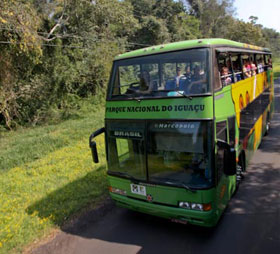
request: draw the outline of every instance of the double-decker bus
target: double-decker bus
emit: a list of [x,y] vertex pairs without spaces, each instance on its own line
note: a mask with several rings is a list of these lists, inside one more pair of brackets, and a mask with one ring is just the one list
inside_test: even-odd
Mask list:
[[119,55],[115,58],[108,87],[105,118],[105,127],[94,132],[89,138],[94,162],[98,162],[98,155],[94,138],[105,131],[106,152],[110,195],[118,206],[169,219],[184,224],[188,223],[209,227],[216,225],[231,197],[238,187],[250,158],[259,145],[263,136],[268,132],[273,110],[273,101],[274,95],[271,53],[268,49],[223,39],[203,39],[178,42],[141,49]]

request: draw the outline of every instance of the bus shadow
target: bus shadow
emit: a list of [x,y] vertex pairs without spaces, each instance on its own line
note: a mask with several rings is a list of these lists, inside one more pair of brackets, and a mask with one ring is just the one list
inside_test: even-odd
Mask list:
[[54,225],[60,226],[64,225],[64,222],[68,220],[74,214],[91,205],[93,200],[95,200],[100,202],[100,198],[105,196],[107,193],[106,166],[104,165],[87,174],[83,177],[68,184],[63,187],[56,190],[47,195],[46,197],[34,203],[27,208],[26,211],[29,215],[35,215],[42,219],[47,219],[51,220]]
[[280,133],[279,131],[280,127],[280,114],[275,114],[272,121],[270,130],[268,135],[266,136],[264,136],[258,149],[262,151],[263,152],[267,152],[280,153],[280,143],[279,145]]
[[[63,232],[52,241],[32,252],[34,254],[55,253],[68,253],[60,251],[61,246],[65,244],[64,248],[75,251],[70,253],[96,253],[94,252],[78,252],[74,237],[78,236],[79,244],[89,244],[93,245],[104,244],[98,249],[102,252],[102,248],[111,248],[112,252],[105,253],[114,253],[113,248],[122,246],[124,253],[136,253],[140,254],[155,253],[250,253],[250,249],[258,239],[259,234],[268,227],[278,227],[275,231],[279,233],[279,223],[275,222],[275,214],[280,211],[279,200],[280,172],[279,167],[271,163],[253,163],[249,168],[244,180],[239,190],[233,198],[217,226],[213,228],[205,228],[189,225],[176,224],[164,219],[119,208],[102,209],[98,214],[92,212],[81,218],[73,225],[63,226],[61,222],[61,214],[49,207],[49,202],[56,200],[60,203],[61,210],[68,209],[73,199],[73,194],[69,194],[69,189],[75,188],[77,192],[81,192],[88,196],[87,191],[79,187],[84,181],[92,181],[92,188],[94,188],[94,181],[100,177],[98,172],[93,172],[85,177],[66,186],[52,193],[46,198],[27,208],[30,214],[37,210],[39,218],[48,218],[54,213],[53,222],[59,226]],[[254,224],[259,219],[254,237],[248,224]],[[241,246],[239,240],[240,234],[250,236]],[[263,248],[253,253],[263,253]],[[258,216],[264,216],[260,220]],[[271,248],[276,246],[270,244]]]
[[[137,246],[141,247],[137,254],[156,253],[159,249],[161,253],[246,253],[246,250],[250,251],[254,245],[254,241],[258,241],[259,234],[269,227],[278,227],[274,231],[279,233],[279,223],[275,223],[276,215],[280,208],[280,198],[279,194],[280,188],[280,172],[279,167],[269,163],[262,163],[248,168],[248,172],[239,190],[230,202],[228,207],[216,227],[212,228],[204,228],[196,226],[175,224],[167,220],[122,209],[117,212],[107,216],[105,221],[100,222],[95,229],[89,228],[75,234],[87,239],[98,239],[106,242]],[[262,218],[256,227],[256,235],[247,240],[240,247],[240,234],[250,236],[252,228],[248,228],[248,224],[256,223],[256,218]],[[114,225],[109,231],[102,228],[106,228],[110,225]],[[263,253],[264,249],[261,249],[253,253]],[[117,217],[121,222],[114,221]],[[69,231],[66,233],[75,233]],[[276,246],[271,245],[271,248]]]
[[[208,229],[189,225],[183,225],[172,223],[167,220],[119,208],[114,208],[111,202],[109,206],[96,212],[90,210],[86,215],[81,217],[73,224],[64,225],[64,221],[72,214],[89,205],[91,201],[99,197],[100,193],[98,189],[100,185],[94,185],[95,182],[103,181],[104,186],[107,185],[105,167],[103,166],[81,178],[51,193],[45,198],[28,207],[26,211],[30,214],[36,213],[41,219],[50,218],[54,224],[59,226],[63,232],[52,241],[32,252],[37,254],[52,253],[62,253],[58,246],[66,243],[69,249],[75,249],[73,237],[77,236],[85,241],[94,240],[93,245],[102,242],[114,246],[136,246],[134,252],[129,251],[125,253],[137,253],[141,254],[154,253],[259,253],[267,252],[276,246],[272,244],[277,242],[279,248],[280,237],[279,226],[280,196],[280,167],[277,162],[279,152],[279,138],[280,116],[275,114],[269,135],[264,138],[261,145],[252,160],[248,168],[243,181],[238,191],[230,202],[224,214],[216,227]],[[259,240],[259,236],[265,231],[271,231],[270,247],[266,249],[252,249]],[[77,198],[85,198],[85,202],[76,202]],[[268,154],[275,154],[275,159],[271,159]],[[240,237],[244,237],[245,241],[240,244]],[[57,206],[51,206],[55,202]],[[254,227],[254,234],[251,233]]]
[[257,214],[255,213],[264,214],[268,214],[277,212],[280,208],[280,167],[272,163],[259,163],[253,164],[249,166],[246,175],[245,173],[245,178],[241,184],[240,189],[233,198],[230,203],[229,208],[226,213],[229,214]]

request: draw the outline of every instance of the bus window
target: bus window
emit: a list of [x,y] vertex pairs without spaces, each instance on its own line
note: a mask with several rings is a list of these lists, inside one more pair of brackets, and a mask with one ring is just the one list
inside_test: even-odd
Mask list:
[[266,54],[264,56],[264,71],[267,71],[269,66],[269,56],[270,55]]
[[144,152],[145,148],[144,141],[144,124],[135,122],[134,123],[130,122],[128,127],[126,124],[128,124],[117,121],[115,122],[107,122],[107,133],[108,163],[111,172],[116,174],[121,173],[121,174],[133,177],[140,179],[146,179],[145,159]]
[[215,91],[220,89],[222,88],[222,84],[220,79],[220,75],[218,67],[218,62],[216,59],[214,62],[214,87]]
[[268,68],[271,69],[272,69],[272,60],[271,55],[268,55]]
[[256,54],[257,70],[258,73],[262,73],[264,70],[264,64],[263,55],[261,54]]
[[228,122],[229,136],[228,134],[229,138],[229,143],[230,145],[234,145],[235,143],[235,128],[236,130],[235,121],[235,116],[231,117],[228,118]]
[[255,66],[257,66],[255,62],[255,58],[254,55],[250,55],[249,60],[249,62],[251,70],[251,75],[254,76],[256,75],[257,67]]
[[224,141],[227,142],[227,136],[226,121],[220,121],[222,122],[218,122],[216,125],[216,138]]
[[180,121],[174,122],[161,121],[157,122],[150,122],[148,126],[148,145],[147,149],[148,153],[148,168],[150,181],[162,182],[166,181],[175,183],[180,182],[188,185],[192,187],[203,187],[209,186],[212,180],[211,165],[211,123],[206,121]]
[[223,86],[226,86],[232,83],[233,81],[232,67],[230,58],[228,54],[226,53],[220,53],[218,57],[218,65],[220,76],[221,82]]
[[209,49],[203,48],[201,49],[195,49],[151,55],[120,60],[114,62],[112,77],[110,80],[108,97],[125,100],[134,99],[138,97],[164,97],[173,96],[181,97],[185,94],[193,95],[198,94],[203,94],[211,92],[209,80]]
[[240,58],[240,54],[231,54],[231,58],[233,71],[234,73],[236,83],[237,82],[241,80],[242,80],[242,70]]
[[149,73],[150,84],[149,85],[151,86],[151,90],[156,91],[158,88],[160,78],[159,77],[159,66],[158,64],[154,64],[150,63],[152,64],[143,64],[142,67],[142,74],[145,71]]
[[116,73],[117,78],[115,80],[113,94],[122,94],[126,92],[128,87],[120,84],[126,84],[124,83],[130,82],[130,84],[137,84],[139,80],[140,70],[140,65],[128,65],[126,66],[121,66],[119,67],[119,71],[117,72]]
[[[227,142],[227,125],[226,121],[216,122],[216,139],[218,139]],[[223,173],[224,161],[224,149],[222,148],[218,148],[217,153],[216,161],[217,169],[217,174],[218,180],[220,179]]]
[[168,63],[163,63],[162,66],[163,83],[165,84],[162,88],[161,86],[162,89],[171,90],[176,90],[179,86],[181,78],[182,79],[185,77],[183,73],[183,72],[186,68],[186,63],[178,62],[170,62]]
[[252,76],[251,73],[251,68],[249,56],[250,55],[244,54],[242,56],[242,70],[244,79],[248,78]]

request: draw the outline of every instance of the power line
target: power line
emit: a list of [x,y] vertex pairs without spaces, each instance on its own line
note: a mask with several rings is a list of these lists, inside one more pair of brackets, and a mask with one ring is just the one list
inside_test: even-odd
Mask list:
[[[95,42],[104,42],[107,40],[99,39],[95,39],[87,37],[80,36],[73,34],[66,34],[60,35],[62,34],[56,34],[57,37],[54,39],[64,39],[71,38],[80,39],[89,40]],[[125,42],[125,44],[133,45],[137,46],[141,46],[148,47],[153,45],[147,44],[138,43],[132,42]],[[4,30],[17,32],[20,30],[15,29],[0,27],[0,30]],[[47,35],[50,33],[44,32],[36,32],[38,34],[43,35]],[[54,46],[56,45],[48,44],[42,44],[40,45],[47,45]]]
[[[52,47],[70,48],[86,49],[90,49],[91,48],[78,46],[61,45],[43,44],[40,44],[41,46]],[[0,41],[0,44],[16,44],[18,45],[22,43],[17,42],[13,43],[8,41]],[[28,43],[25,45],[32,46],[35,44]]]
[[[44,44],[40,44],[40,46],[51,47],[69,48],[76,49],[80,49],[91,50],[91,48],[87,47],[78,46],[62,45],[46,44],[42,43]],[[17,42],[13,43],[8,41],[0,41],[0,44],[16,44],[18,45],[22,43]],[[142,46],[145,44],[139,44],[126,42],[128,43],[125,43],[131,46],[134,46],[139,45],[137,46]],[[25,45],[32,46],[35,44],[28,43]],[[100,40],[97,42],[104,42],[104,40]],[[119,42],[116,43],[120,44]],[[147,46],[146,44],[145,46]]]

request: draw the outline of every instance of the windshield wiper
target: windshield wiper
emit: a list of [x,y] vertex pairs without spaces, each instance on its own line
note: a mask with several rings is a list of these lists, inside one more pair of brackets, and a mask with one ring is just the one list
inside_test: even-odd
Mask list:
[[114,172],[110,171],[109,173],[116,176],[121,176],[126,178],[129,179],[139,182],[139,180],[134,177],[126,172]]
[[185,94],[184,92],[173,90],[155,90],[151,91],[154,93],[158,93],[162,92],[166,93],[170,92],[174,92],[182,96],[191,100],[192,100],[193,97]]
[[[182,182],[179,182],[175,181],[177,182],[163,181],[157,181],[162,183],[164,184],[176,187],[181,187],[185,189],[194,193],[196,192],[196,190],[190,187]],[[166,178],[161,178],[164,179],[168,179]]]
[[196,192],[196,190],[188,186],[182,182],[173,182],[175,183],[169,182],[165,182],[171,185],[185,188],[185,189],[190,191],[194,193]]
[[136,92],[132,93],[134,94],[126,94],[114,95],[117,96],[124,96],[129,98],[133,100],[135,100],[139,102],[142,100],[140,98],[136,98],[135,96]]
[[176,91],[177,93],[185,97],[185,98],[189,98],[187,99],[192,100],[192,96],[186,95],[184,92]]

